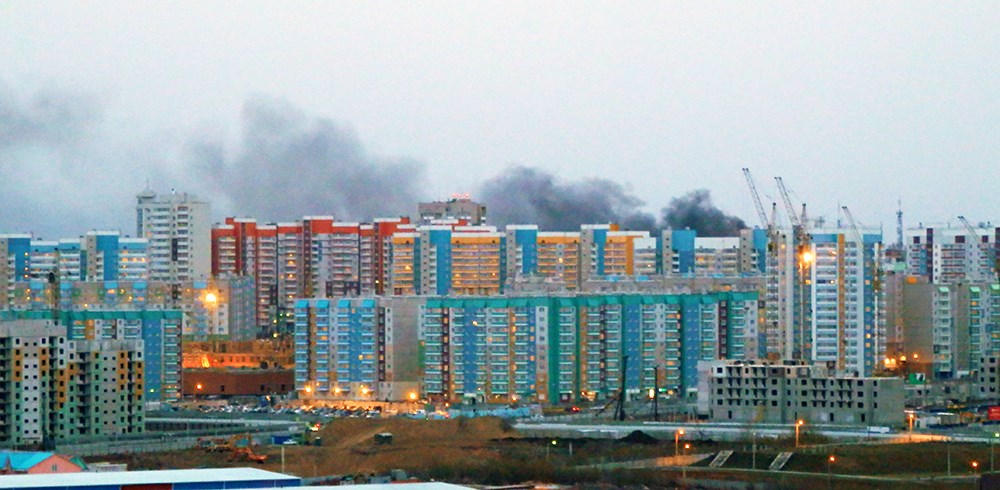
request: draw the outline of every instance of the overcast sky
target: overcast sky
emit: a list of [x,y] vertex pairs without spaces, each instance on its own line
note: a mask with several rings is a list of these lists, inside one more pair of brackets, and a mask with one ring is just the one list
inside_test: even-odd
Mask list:
[[[812,214],[835,220],[838,204],[847,204],[864,225],[884,224],[887,242],[894,240],[896,200],[902,199],[907,223],[948,221],[963,213],[975,221],[1000,220],[1000,8],[995,1],[981,2],[406,2],[4,2],[0,11],[0,231],[74,235],[95,228],[133,228],[135,195],[148,179],[154,190],[190,190],[211,199],[217,215],[281,212],[280,220],[323,210],[305,209],[314,198],[290,199],[300,184],[311,192],[345,192],[328,206],[364,213],[379,207],[383,190],[405,200],[471,192],[515,163],[553,174],[563,182],[603,177],[619,183],[654,215],[673,198],[702,187],[711,191],[716,206],[758,225],[740,168],[750,166],[767,201],[778,198],[771,178],[779,174]],[[357,208],[350,190],[392,180],[386,189],[361,189],[370,199]],[[317,175],[331,158],[337,161],[328,175]],[[403,204],[387,197],[390,212]],[[284,164],[292,175],[275,176]]]

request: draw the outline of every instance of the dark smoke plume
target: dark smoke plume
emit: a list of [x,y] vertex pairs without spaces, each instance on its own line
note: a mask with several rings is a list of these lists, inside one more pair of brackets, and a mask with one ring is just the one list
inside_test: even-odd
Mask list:
[[292,220],[309,214],[332,214],[339,220],[369,220],[375,217],[408,214],[415,210],[424,176],[424,165],[413,160],[375,157],[369,154],[352,131],[324,118],[311,119],[288,103],[255,97],[244,104],[241,146],[232,155],[226,153],[221,142],[198,142],[189,148],[195,167],[208,176],[216,196],[228,200],[224,207],[233,213],[255,217],[262,220]]
[[134,218],[116,221],[116,214],[128,215],[128,190],[132,185],[122,176],[134,175],[108,155],[101,140],[104,118],[104,104],[98,97],[54,86],[32,91],[17,91],[0,81],[0,199],[4,203],[0,215],[0,232],[34,232],[45,238],[54,238],[63,233],[73,236],[93,228],[111,228],[120,223],[134,223]]
[[556,231],[567,231],[578,230],[581,224],[616,222],[629,229],[655,230],[656,222],[655,217],[639,210],[644,203],[619,184],[605,179],[590,179],[573,182],[559,182],[552,174],[540,169],[523,166],[511,166],[501,173],[482,184],[480,194],[492,224],[500,226],[510,224],[537,224],[541,230]]
[[[327,119],[309,117],[287,103],[263,98],[249,99],[244,108],[241,139],[233,150],[221,139],[203,138],[186,143],[159,135],[152,139],[107,128],[102,99],[68,90],[47,89],[24,95],[0,83],[0,196],[5,204],[0,216],[0,232],[33,231],[47,238],[75,236],[91,229],[120,229],[127,234],[134,233],[134,200],[147,178],[152,189],[163,193],[172,188],[193,193],[212,203],[216,219],[226,215],[253,216],[262,221],[293,220],[309,214],[333,214],[337,219],[358,220],[412,213],[422,195],[425,164],[404,158],[385,158],[369,155],[353,132]],[[603,178],[564,182],[539,167],[512,166],[482,184],[480,194],[493,224],[537,224],[542,230],[561,231],[578,230],[581,224],[615,222],[627,229],[652,231],[665,226],[697,229],[701,236],[732,235],[744,224],[712,206],[708,191],[700,190],[673,200],[663,211],[663,223],[641,209],[645,203],[620,184]],[[187,159],[180,162],[174,157],[181,146]]]
[[690,192],[680,197],[671,199],[669,206],[663,209],[663,219],[665,226],[675,229],[691,228],[697,231],[699,236],[713,237],[724,236],[733,236],[746,226],[744,221],[737,217],[728,215],[713,205],[709,191],[705,189],[698,189]]

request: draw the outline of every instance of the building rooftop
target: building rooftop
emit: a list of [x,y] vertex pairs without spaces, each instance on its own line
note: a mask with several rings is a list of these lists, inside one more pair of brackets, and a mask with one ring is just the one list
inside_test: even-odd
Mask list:
[[15,471],[26,471],[52,456],[55,453],[46,452],[10,451],[0,451],[0,468],[5,468],[9,464],[10,468]]
[[[215,469],[170,470],[116,472],[100,473],[74,473],[0,476],[0,488],[100,487],[135,485],[226,482],[225,488],[232,489],[261,487],[261,481],[274,482],[273,487],[298,486],[302,483],[298,477],[252,468],[221,468]],[[245,487],[239,482],[247,482]]]
[[[349,488],[360,490],[469,490],[474,487],[463,486],[440,482],[398,483],[349,485]],[[302,488],[309,490],[335,490],[333,489],[343,490],[345,486],[310,486]]]

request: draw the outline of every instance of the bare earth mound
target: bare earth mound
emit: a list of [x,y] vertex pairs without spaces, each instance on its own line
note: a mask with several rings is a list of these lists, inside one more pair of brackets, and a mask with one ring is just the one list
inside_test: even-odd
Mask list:
[[[392,469],[425,470],[442,461],[456,463],[467,461],[471,463],[500,458],[500,453],[494,440],[520,437],[500,419],[492,417],[441,420],[414,420],[402,418],[376,419],[349,418],[333,420],[317,434],[322,440],[322,446],[285,446],[285,472],[304,477],[356,474],[382,474]],[[227,453],[208,453],[194,449],[179,452],[138,455],[125,459],[135,469],[184,468],[237,466],[251,466],[274,471],[281,471],[281,446],[259,446],[255,451],[270,456],[264,465],[240,461],[230,462]],[[375,444],[375,434],[392,433],[392,444]]]

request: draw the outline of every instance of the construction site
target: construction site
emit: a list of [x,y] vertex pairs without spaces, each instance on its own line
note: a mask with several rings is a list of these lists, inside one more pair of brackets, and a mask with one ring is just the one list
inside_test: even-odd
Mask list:
[[709,439],[694,426],[684,434],[670,437],[635,431],[622,438],[590,437],[542,437],[532,431],[530,436],[504,420],[495,417],[461,418],[440,420],[342,418],[293,439],[255,441],[247,433],[224,438],[203,438],[187,450],[101,457],[109,461],[128,464],[130,469],[155,469],[251,466],[301,476],[311,482],[376,482],[403,474],[407,480],[432,480],[484,485],[508,485],[532,483],[609,486],[644,485],[653,488],[673,488],[679,485],[758,483],[758,488],[796,488],[829,483],[834,488],[953,488],[957,485],[971,485],[995,463],[990,445],[979,443],[935,442],[904,444],[892,444],[870,441],[838,442],[804,430],[798,440],[792,435],[723,441]]

